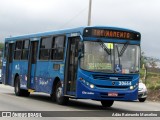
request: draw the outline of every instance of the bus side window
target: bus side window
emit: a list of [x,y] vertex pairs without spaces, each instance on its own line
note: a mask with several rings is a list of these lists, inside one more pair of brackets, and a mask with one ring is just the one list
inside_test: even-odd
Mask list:
[[4,58],[6,58],[8,47],[8,43],[5,43],[5,47],[4,54]]
[[64,59],[64,55],[65,41],[65,36],[58,36],[54,38],[53,39],[52,50],[51,55],[51,59],[54,60],[63,60]]
[[50,58],[50,51],[52,43],[52,37],[45,37],[47,38],[42,38],[41,43],[40,50],[40,54],[39,59],[42,60],[49,60]]
[[23,42],[22,55],[22,60],[28,60],[29,46],[29,40],[24,40]]
[[21,59],[22,45],[23,45],[22,41],[17,41],[16,44],[15,50],[14,53],[15,51],[14,58],[16,60],[20,60]]

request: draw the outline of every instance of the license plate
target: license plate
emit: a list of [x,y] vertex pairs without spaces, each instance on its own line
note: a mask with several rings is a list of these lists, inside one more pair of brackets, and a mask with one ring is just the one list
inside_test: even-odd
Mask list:
[[108,96],[110,96],[114,97],[118,96],[118,93],[114,92],[110,92],[109,94],[108,92]]

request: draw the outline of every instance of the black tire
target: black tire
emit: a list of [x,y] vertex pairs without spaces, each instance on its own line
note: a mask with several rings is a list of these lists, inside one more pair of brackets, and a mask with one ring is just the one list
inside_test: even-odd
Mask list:
[[26,90],[20,89],[20,80],[18,75],[15,80],[14,91],[16,96],[24,96],[28,97],[30,94],[31,93],[27,91],[29,90]]
[[55,102],[56,102],[56,99],[55,92],[54,90],[52,94],[50,94],[50,96],[52,101]]
[[22,90],[20,88],[20,80],[18,75],[15,80],[14,89],[15,95],[18,96],[22,96]]
[[30,92],[27,91],[29,90],[22,90],[23,92],[22,91],[22,96],[29,97],[30,96]]
[[105,107],[111,107],[113,105],[114,101],[112,100],[103,100],[105,101],[101,101],[102,106]]
[[145,102],[146,98],[139,98],[139,102]]
[[62,96],[62,86],[60,81],[59,81],[56,86],[55,95],[56,102],[61,105],[66,105],[68,103],[69,99],[68,97]]

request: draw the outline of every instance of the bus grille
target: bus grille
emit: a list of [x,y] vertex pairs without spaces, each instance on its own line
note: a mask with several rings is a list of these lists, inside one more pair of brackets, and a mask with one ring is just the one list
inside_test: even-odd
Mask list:
[[111,80],[124,81],[132,81],[133,77],[131,76],[120,76],[106,75],[102,75],[92,74],[92,75],[94,79],[105,80]]
[[96,87],[103,88],[109,88],[114,89],[112,88],[117,89],[128,89],[130,87],[128,86],[106,86],[100,85],[96,85]]

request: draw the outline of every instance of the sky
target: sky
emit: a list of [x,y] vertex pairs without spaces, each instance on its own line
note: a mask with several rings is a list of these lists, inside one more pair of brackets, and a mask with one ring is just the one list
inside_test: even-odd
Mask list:
[[[3,42],[6,37],[35,33],[48,31],[68,28],[72,28],[82,26],[87,26],[89,0],[0,0],[0,42]],[[142,39],[141,38],[142,51],[148,56],[158,58],[160,59],[160,0],[92,0],[92,8],[91,25],[95,26],[96,25],[110,26],[126,28],[138,31],[141,33]]]

